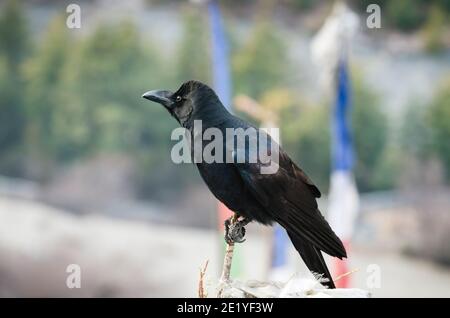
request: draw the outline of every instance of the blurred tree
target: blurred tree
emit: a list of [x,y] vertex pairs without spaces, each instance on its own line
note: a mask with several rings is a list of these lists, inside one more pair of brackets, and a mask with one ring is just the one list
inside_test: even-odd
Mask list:
[[207,21],[204,20],[204,16],[197,10],[191,9],[184,12],[184,20],[183,33],[179,47],[177,51],[178,57],[176,65],[177,66],[176,71],[178,82],[184,82],[191,79],[196,79],[208,83],[211,77],[210,56],[207,48],[210,47],[209,43]]
[[448,12],[450,11],[450,0],[435,0],[436,4],[437,4]]
[[234,81],[236,93],[240,93],[248,95],[253,98],[260,99],[265,91],[278,87],[282,87],[284,83],[287,58],[285,48],[281,37],[278,36],[272,25],[265,21],[263,21],[258,24],[250,37],[246,42],[242,49],[236,50],[233,60]]
[[22,6],[18,0],[8,0],[2,9],[0,16],[0,52],[5,56],[7,65],[12,74],[18,74],[18,70],[21,63],[27,54],[27,49],[29,48],[28,39],[29,39],[25,15]]
[[388,1],[386,5],[386,13],[391,24],[401,30],[406,31],[410,31],[418,28],[425,20],[426,15],[426,11],[422,2],[420,1],[414,1],[413,3],[409,0],[396,0],[394,1]]
[[25,91],[28,121],[27,132],[27,142],[30,153],[29,168],[34,177],[42,177],[46,174],[45,170],[49,169],[50,162],[58,153],[57,144],[64,135],[57,135],[61,132],[56,131],[56,114],[59,108],[64,108],[65,103],[61,96],[63,87],[63,70],[67,62],[71,51],[69,35],[65,26],[65,19],[62,17],[57,17],[50,23],[47,31],[37,51],[26,62],[24,66],[24,74],[27,84]]
[[330,175],[330,142],[329,111],[328,107],[315,105],[305,105],[299,108],[297,107],[292,107],[283,112],[282,118],[283,122],[281,129],[283,147],[292,157],[295,162],[301,166],[319,187],[323,193],[327,192]]
[[382,187],[376,183],[378,170],[382,162],[389,131],[388,121],[386,116],[380,109],[376,95],[365,85],[357,74],[353,81],[354,85],[353,90],[353,108],[351,121],[353,129],[354,145],[356,154],[355,177],[358,185],[358,189],[362,191],[378,190]]
[[310,0],[288,0],[287,3],[296,8],[304,10],[311,9],[316,4],[324,1]]
[[430,10],[426,23],[424,27],[424,31],[425,47],[428,52],[435,53],[440,51],[445,48],[443,41],[443,37],[446,29],[445,26],[445,11],[437,5],[433,5]]
[[57,146],[59,159],[68,160],[97,151],[116,151],[138,146],[142,127],[142,117],[144,109],[141,104],[140,96],[145,89],[146,83],[150,83],[148,74],[159,74],[156,59],[151,52],[142,47],[136,28],[130,23],[126,22],[116,25],[103,25],[81,43],[78,50],[64,71],[65,85],[65,94],[63,98],[66,102],[59,113],[56,124],[57,135],[61,137]]
[[[142,93],[153,88],[174,86],[167,78],[166,66],[162,63],[158,52],[152,47],[144,47],[135,26],[127,21],[117,25],[103,25],[80,45],[80,51],[66,70],[69,85],[66,109],[61,115],[60,132],[65,135],[60,146],[63,151],[64,159],[88,155],[94,152],[126,152],[136,161],[135,183],[139,194],[145,197],[155,197],[163,189],[175,189],[188,180],[189,172],[181,167],[177,167],[170,159],[170,137],[172,129],[178,125],[161,107],[149,103],[141,98]],[[173,180],[178,180],[175,185]]]
[[430,149],[432,153],[436,154],[443,164],[447,176],[447,180],[450,180],[450,105],[450,80],[447,80],[440,89],[428,109],[426,115],[426,124],[430,131],[431,138],[430,139]]
[[25,118],[23,100],[23,78],[21,73],[20,66],[26,55],[29,49],[27,27],[23,11],[19,1],[13,0],[8,0],[4,6],[0,15],[0,154],[0,172],[14,176],[21,175],[21,162],[19,154],[20,148],[22,144],[23,133],[25,125]]
[[386,190],[391,189],[399,184],[399,172],[404,166],[402,160],[404,160],[404,155],[399,149],[398,144],[392,142],[388,142],[381,153],[379,161],[377,165],[373,174],[373,178],[371,181],[371,189],[376,190]]
[[[127,154],[136,162],[135,184],[139,193],[146,197],[157,196],[159,190],[180,187],[193,175],[181,167],[177,167],[170,160],[170,134],[176,123],[162,108],[150,104],[141,98],[142,92],[157,87],[171,87],[166,70],[157,51],[152,47],[145,47],[134,25],[128,22],[109,25],[102,25],[93,33],[83,38],[71,38],[68,30],[64,26],[64,19],[58,17],[50,25],[36,52],[25,64],[24,71],[27,82],[26,92],[27,100],[28,119],[27,140],[31,150],[29,160],[32,164],[32,176],[42,179],[50,176],[56,167],[103,152],[118,152]],[[6,81],[4,59],[0,59],[0,85],[4,88]],[[179,180],[174,187],[173,180]]]
[[418,159],[426,159],[430,146],[430,130],[425,120],[426,112],[422,104],[413,103],[406,111],[403,117],[403,122],[400,129],[399,136],[399,142],[402,150],[406,154],[414,157]]

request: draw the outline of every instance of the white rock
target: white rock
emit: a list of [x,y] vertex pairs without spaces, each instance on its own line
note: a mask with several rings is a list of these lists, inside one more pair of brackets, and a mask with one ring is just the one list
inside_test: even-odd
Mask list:
[[321,285],[318,279],[310,276],[296,274],[291,279],[286,282],[263,282],[254,280],[243,282],[238,280],[234,280],[228,283],[219,284],[218,290],[222,289],[222,297],[227,298],[368,298],[372,295],[367,291],[355,288],[343,289],[328,289]]

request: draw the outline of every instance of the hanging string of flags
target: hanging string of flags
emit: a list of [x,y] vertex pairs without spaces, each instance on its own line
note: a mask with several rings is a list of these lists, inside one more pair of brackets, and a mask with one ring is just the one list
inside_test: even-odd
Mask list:
[[[325,90],[331,93],[334,99],[331,124],[332,140],[332,171],[330,181],[330,185],[328,213],[328,219],[331,226],[344,243],[348,255],[352,255],[349,251],[351,238],[353,234],[355,221],[359,210],[359,198],[353,175],[354,154],[349,117],[351,110],[351,83],[348,68],[348,63],[351,45],[351,41],[357,30],[359,22],[357,15],[350,10],[343,2],[336,2],[332,12],[314,39],[311,47],[313,59],[319,68],[322,82]],[[349,272],[348,261],[336,259],[334,271],[336,276]],[[337,282],[336,286],[342,288],[349,287],[349,275]]]

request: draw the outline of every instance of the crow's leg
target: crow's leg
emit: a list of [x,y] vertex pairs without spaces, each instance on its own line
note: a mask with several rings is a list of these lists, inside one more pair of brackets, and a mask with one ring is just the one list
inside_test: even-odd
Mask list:
[[232,242],[229,238],[229,234],[232,221],[233,217],[229,217],[231,218],[226,219],[224,223],[225,232],[224,234],[224,238],[226,242],[226,243],[231,244]]
[[244,237],[246,232],[245,227],[251,220],[250,220],[246,218],[242,218],[240,219],[233,216],[225,221],[224,226],[225,224],[225,241],[229,244],[237,243],[241,243],[245,241]]

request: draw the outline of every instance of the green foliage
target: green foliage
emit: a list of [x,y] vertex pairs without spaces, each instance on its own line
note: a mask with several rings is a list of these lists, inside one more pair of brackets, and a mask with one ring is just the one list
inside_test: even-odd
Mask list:
[[21,175],[20,148],[23,135],[23,128],[25,124],[25,116],[21,102],[17,97],[17,88],[16,81],[12,80],[6,59],[2,56],[0,56],[0,169],[4,174],[15,176]]
[[21,6],[18,1],[10,0],[4,6],[0,15],[0,154],[0,169],[6,173],[14,176],[20,175],[21,165],[20,154],[25,123],[25,113],[23,101],[23,80],[20,68],[20,64],[27,54],[28,44],[28,40],[27,27]]
[[243,47],[234,54],[233,61],[233,67],[236,93],[242,93],[250,96],[253,98],[259,99],[265,91],[275,87],[282,86],[284,77],[287,58],[284,45],[281,38],[277,34],[272,25],[263,22],[255,28],[255,30]]
[[196,79],[205,82],[210,82],[210,62],[209,53],[207,49],[210,46],[208,36],[210,35],[206,31],[205,25],[207,25],[207,21],[204,21],[204,16],[196,10],[190,10],[185,13],[183,32],[180,45],[178,50],[177,69],[177,73],[178,81],[181,82],[192,79]]
[[447,79],[438,90],[437,93],[429,105],[412,105],[407,111],[404,117],[403,124],[400,133],[400,142],[403,153],[407,156],[411,156],[420,162],[423,163],[430,159],[437,158],[442,163],[448,182],[450,179],[450,142],[449,144],[450,137],[450,80]]
[[397,0],[393,1],[389,1],[386,6],[386,13],[393,26],[397,27],[401,30],[408,31],[416,29],[424,22],[425,18],[425,12],[427,12],[423,10],[422,4],[417,2],[413,5],[410,0]]
[[419,159],[426,159],[430,146],[430,130],[426,122],[426,111],[422,104],[412,104],[406,111],[405,115],[403,117],[403,122],[399,133],[399,140],[402,151],[406,154]]
[[54,144],[58,138],[56,129],[56,115],[59,110],[58,108],[65,105],[61,95],[63,88],[63,69],[66,63],[68,55],[70,51],[70,41],[66,32],[64,19],[61,17],[52,21],[39,49],[25,64],[23,68],[27,84],[25,92],[28,118],[30,119],[27,135],[28,142],[32,147],[31,151],[37,155],[40,153],[46,154],[51,158],[55,153]]
[[428,109],[426,115],[426,123],[430,130],[431,138],[431,143],[430,148],[431,152],[438,156],[441,161],[442,162],[447,175],[447,180],[450,180],[450,101],[450,81],[447,81],[438,92]]
[[445,26],[445,14],[443,10],[436,5],[431,8],[431,10],[424,28],[425,46],[427,51],[433,53],[439,52],[445,48],[445,44],[443,42],[443,37],[446,29]]
[[371,181],[371,189],[378,190],[384,190],[391,189],[399,184],[399,171],[401,171],[402,165],[402,161],[404,158],[404,154],[399,150],[398,146],[394,143],[385,146],[379,158],[380,158],[375,170],[372,174],[373,178]]
[[27,26],[24,13],[21,5],[18,0],[8,0],[2,9],[0,16],[0,51],[5,57],[7,61],[7,67],[9,67],[12,72],[16,72],[20,64],[23,60],[27,53],[28,43],[28,35]]
[[18,99],[17,80],[13,79],[9,70],[8,64],[3,56],[0,56],[0,88],[1,86],[0,95],[0,151],[6,151],[17,144],[21,140],[24,117],[21,101]]
[[300,9],[309,9],[311,8],[320,1],[308,0],[289,0],[288,3],[294,7]]
[[314,182],[318,185],[322,192],[326,192],[328,186],[330,175],[330,150],[329,107],[314,105],[299,108],[291,108],[283,114],[282,137],[283,148],[291,155],[293,160],[304,169]]
[[356,155],[355,177],[359,188],[362,191],[375,190],[381,188],[375,181],[379,166],[382,162],[383,153],[387,143],[388,133],[388,128],[387,119],[384,113],[380,110],[377,98],[356,75],[353,81],[354,85],[353,90],[353,108],[351,121],[353,130],[354,144]]
[[175,86],[165,78],[166,71],[159,55],[153,48],[143,46],[136,28],[130,23],[126,22],[115,26],[103,26],[81,43],[80,50],[66,69],[67,84],[68,88],[64,90],[69,92],[67,107],[62,113],[61,130],[63,143],[59,144],[57,148],[62,150],[63,158],[72,159],[98,152],[126,152],[135,160],[138,173],[134,176],[138,192],[144,196],[155,195],[158,189],[167,189],[174,185],[173,180],[179,180],[179,187],[187,174],[180,173],[181,169],[175,169],[173,163],[169,160],[170,152],[170,136],[172,129],[178,125],[161,106],[149,103],[141,98],[142,93],[150,89]]

